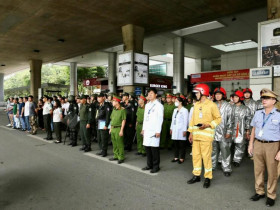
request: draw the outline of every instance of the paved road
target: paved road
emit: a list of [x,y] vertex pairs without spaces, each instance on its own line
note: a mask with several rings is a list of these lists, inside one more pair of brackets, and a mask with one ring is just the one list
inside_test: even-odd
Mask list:
[[[80,209],[175,209],[256,209],[265,209],[265,200],[254,202],[249,201],[249,197],[254,193],[254,187],[253,166],[251,160],[246,159],[240,168],[235,169],[230,178],[224,177],[221,170],[215,171],[212,185],[208,190],[202,187],[203,182],[188,186],[186,182],[191,176],[192,165],[190,155],[184,164],[171,163],[172,151],[161,151],[161,171],[156,175],[141,172],[140,168],[145,166],[146,159],[135,155],[131,152],[127,156],[125,164],[120,165],[108,161],[108,158],[96,157],[97,145],[93,145],[94,151],[86,155],[79,151],[79,147],[72,148],[66,145],[50,143],[43,140],[44,134],[40,134],[36,136],[29,136],[20,131],[10,129],[5,127],[7,121],[3,111],[0,111],[0,209],[22,210],[27,209],[41,210],[48,209],[71,209],[75,210]],[[274,209],[280,209],[280,204],[278,200]],[[109,153],[112,154],[112,148]]]

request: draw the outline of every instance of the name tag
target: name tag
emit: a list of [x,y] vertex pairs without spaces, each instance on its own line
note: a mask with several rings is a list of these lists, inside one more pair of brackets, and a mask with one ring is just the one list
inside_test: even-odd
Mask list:
[[260,137],[262,137],[263,133],[263,130],[261,129],[258,135]]

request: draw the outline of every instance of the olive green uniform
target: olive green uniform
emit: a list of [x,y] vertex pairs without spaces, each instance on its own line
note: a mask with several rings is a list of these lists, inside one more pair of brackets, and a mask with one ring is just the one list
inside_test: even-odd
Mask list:
[[162,127],[161,139],[160,140],[160,147],[163,148],[171,148],[173,143],[171,139],[170,130],[171,123],[172,119],[172,115],[175,108],[176,108],[174,104],[172,102],[171,104],[165,103],[164,106],[164,119]]
[[126,111],[124,108],[116,109],[114,108],[112,113],[110,117],[111,119],[111,139],[113,146],[113,148],[114,158],[120,160],[124,160],[124,140],[123,136],[119,136],[119,135],[121,128],[123,119],[124,120],[126,120]]
[[136,132],[137,134],[137,149],[138,153],[145,154],[146,154],[145,147],[143,145],[143,136],[141,134],[142,129],[143,125],[143,121],[144,117],[145,107],[141,108],[143,107],[138,106],[137,113],[136,112],[137,120]]
[[80,107],[80,135],[82,140],[82,144],[90,148],[91,144],[90,133],[90,128],[86,128],[87,123],[88,124],[91,124],[92,119],[91,108],[89,104],[81,104]]

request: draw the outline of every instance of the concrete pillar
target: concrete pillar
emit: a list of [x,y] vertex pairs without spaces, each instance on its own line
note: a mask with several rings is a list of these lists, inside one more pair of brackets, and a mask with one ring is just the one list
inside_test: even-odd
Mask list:
[[[124,47],[124,53],[125,51],[129,51],[131,50],[135,52],[141,53],[143,52],[143,48],[144,32],[145,31],[142,27],[131,24],[129,24],[122,27],[122,32]],[[135,88],[135,86],[124,86],[123,89],[124,92],[134,92]]]
[[183,93],[185,88],[184,85],[184,39],[181,37],[177,37],[173,39],[173,85],[177,87],[174,90],[173,88],[173,93],[177,93],[178,92]]
[[110,54],[109,52],[108,59],[108,87],[110,91],[111,92],[116,93],[117,89],[116,91],[116,73],[117,57],[117,53],[113,52],[111,52]]
[[75,62],[71,62],[70,65],[70,95],[72,95],[76,96],[78,93],[77,75],[77,63]]
[[271,19],[275,19],[280,18],[280,0],[267,0],[267,12],[269,21]]
[[5,101],[4,96],[4,73],[0,73],[0,102],[4,102]]
[[30,94],[33,95],[34,99],[34,101],[38,102],[38,89],[41,88],[41,76],[42,60],[30,60]]

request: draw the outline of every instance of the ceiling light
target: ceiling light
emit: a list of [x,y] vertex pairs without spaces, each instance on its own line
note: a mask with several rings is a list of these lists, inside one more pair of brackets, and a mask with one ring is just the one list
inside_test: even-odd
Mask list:
[[251,40],[245,40],[243,41],[239,41],[231,43],[222,44],[218,45],[214,45],[210,47],[212,47],[219,50],[226,52],[241,50],[255,48],[259,47],[258,46],[258,45],[255,41]]
[[33,52],[38,53],[41,51],[36,49],[34,50],[33,51]]
[[7,66],[5,64],[1,64],[2,67]]
[[63,39],[57,39],[59,40],[57,41],[62,43],[66,41]]
[[210,22],[186,28],[175,31],[173,31],[173,33],[179,36],[184,36],[188,35],[205,31],[221,28],[226,26],[217,21],[213,21],[211,22]]

